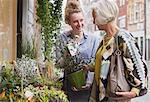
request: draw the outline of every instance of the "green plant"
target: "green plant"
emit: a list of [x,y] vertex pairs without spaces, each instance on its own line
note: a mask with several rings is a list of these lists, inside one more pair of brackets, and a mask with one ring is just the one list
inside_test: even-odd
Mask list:
[[[59,57],[57,58],[56,59],[56,64],[57,68],[64,69],[66,70],[67,74],[69,74],[77,71],[82,69],[83,65],[86,64],[90,63],[91,61],[90,59],[86,58],[84,58],[81,54],[79,50],[79,48],[78,43],[77,45],[74,41],[73,43],[70,39],[70,41],[68,41],[66,45],[62,45],[65,47],[61,47],[59,48],[60,52],[59,53],[63,60],[63,62],[61,59],[61,62]],[[59,42],[56,44],[60,45],[64,43],[62,41],[57,41]]]
[[62,13],[61,9],[62,5],[62,0],[37,0],[37,13],[36,13],[38,17],[37,21],[41,26],[41,32],[44,45],[44,49],[43,52],[44,50],[45,59],[50,60],[51,60],[52,56],[51,54],[54,42],[55,42],[55,37],[59,32],[61,26],[61,22],[62,16],[61,18]]
[[32,42],[26,41],[26,44],[22,45],[22,54],[33,59],[37,58],[36,57],[36,53],[35,42],[34,36],[31,41]]
[[28,92],[29,94],[29,92],[33,94],[34,95],[33,98],[35,100],[39,100],[41,102],[68,102],[67,97],[64,93],[64,92],[55,88],[51,86],[52,87],[45,86],[39,87],[41,86],[37,87],[33,86],[34,85],[31,85],[27,86],[25,89],[24,87],[24,92]]
[[6,99],[10,101],[11,102],[13,102],[13,98],[16,98],[21,95],[17,93],[21,90],[20,87],[20,82],[21,84],[20,80],[21,80],[20,78],[16,76],[14,69],[14,65],[9,63],[10,62],[4,61],[1,66],[2,66],[1,70],[0,71],[1,82],[0,83],[0,95],[1,93],[0,98],[0,100],[6,100]]
[[[0,86],[0,101],[4,100],[5,102],[7,101],[12,102],[16,101],[18,102],[17,99],[18,99],[23,102],[26,102],[23,100],[26,100],[25,96],[25,92],[28,91],[30,91],[35,94],[33,94],[34,98],[36,98],[41,102],[49,102],[45,100],[56,100],[56,102],[60,102],[60,100],[62,100],[61,102],[68,102],[67,100],[67,96],[65,95],[63,91],[61,91],[62,83],[54,80],[52,80],[46,75],[45,71],[40,72],[36,61],[28,57],[23,56],[21,59],[17,59],[16,63],[14,60],[13,64],[11,64],[8,62],[3,62],[2,67],[1,69],[0,67],[0,75],[1,79]],[[30,89],[31,90],[26,90],[26,89]]]

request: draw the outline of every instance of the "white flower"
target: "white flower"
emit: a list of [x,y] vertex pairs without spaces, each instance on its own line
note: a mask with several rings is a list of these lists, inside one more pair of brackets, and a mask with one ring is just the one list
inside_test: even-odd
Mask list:
[[29,100],[31,100],[32,99],[34,94],[32,92],[28,91],[25,92],[25,97]]

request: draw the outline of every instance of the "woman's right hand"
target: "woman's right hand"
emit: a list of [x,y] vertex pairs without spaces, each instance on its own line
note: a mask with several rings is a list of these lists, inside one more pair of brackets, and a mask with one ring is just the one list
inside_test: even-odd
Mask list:
[[136,93],[131,91],[129,92],[117,92],[115,93],[125,99],[130,99],[136,97]]
[[86,64],[84,64],[82,68],[83,68],[84,71],[94,71],[92,70],[93,68]]
[[89,71],[90,69],[89,70],[89,65],[85,64],[83,64],[82,69],[85,71]]

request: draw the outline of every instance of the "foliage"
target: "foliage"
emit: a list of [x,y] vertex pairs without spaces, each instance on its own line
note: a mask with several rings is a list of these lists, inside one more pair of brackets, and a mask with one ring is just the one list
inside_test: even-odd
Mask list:
[[26,41],[26,44],[21,48],[23,48],[22,53],[24,55],[33,59],[37,58],[36,57],[36,52],[35,45],[35,41],[33,37],[31,41],[33,41],[31,43],[28,41]]
[[[23,55],[21,59],[17,59],[15,66],[15,72],[17,77],[21,77],[23,81],[24,84],[27,85],[32,84],[36,86],[40,85],[41,86],[45,85],[50,86],[54,86],[58,88],[61,88],[62,84],[61,86],[61,83],[57,82],[54,82],[57,80],[55,80],[50,76],[48,76],[49,73],[48,72],[49,68],[48,70],[47,65],[42,67],[39,66],[39,63],[36,63],[38,62],[28,57],[24,56]],[[48,63],[47,61],[46,65]],[[51,72],[50,74],[52,74]],[[56,77],[55,79],[57,79]]]
[[[22,59],[17,59],[16,63],[11,64],[8,62],[4,62],[0,71],[1,82],[0,83],[0,101],[2,100],[6,100],[11,102],[16,101],[18,101],[18,99],[22,99],[22,102],[26,99],[24,95],[27,88],[31,86],[33,90],[37,88],[38,88],[35,93],[33,92],[35,96],[33,97],[38,97],[39,101],[40,102],[49,102],[45,100],[47,97],[51,99],[50,100],[58,102],[68,102],[67,97],[61,89],[62,83],[58,82],[55,81],[57,80],[53,80],[46,75],[48,73],[42,73],[47,71],[46,67],[42,69],[41,69],[36,61],[31,59],[36,57],[36,52],[34,44],[34,39],[32,39],[32,44],[29,42],[26,43],[26,46],[23,46],[24,49],[22,53],[26,55],[21,58]],[[51,54],[53,46],[54,40],[55,42],[55,37],[59,32],[59,31],[61,24],[61,14],[62,0],[37,0],[37,12],[38,19],[37,17],[37,22],[41,24],[41,31],[42,37],[44,44],[44,55],[49,62],[51,59]],[[43,71],[43,69],[46,70],[46,71]]]
[[51,87],[50,88],[47,86],[39,87],[35,87],[32,85],[27,86],[29,87],[24,88],[24,92],[29,92],[27,93],[31,92],[31,94],[34,94],[33,99],[35,100],[39,100],[41,102],[52,102],[50,101],[55,102],[68,102],[67,97],[64,93],[65,92],[55,89],[57,88]]
[[59,32],[59,30],[61,26],[61,17],[62,13],[61,15],[62,0],[37,0],[37,13],[36,13],[38,17],[37,22],[39,22],[41,25],[41,31],[42,37],[44,44],[44,54],[46,58],[46,59],[50,60],[51,58],[51,53],[54,41],[55,41],[55,37]]
[[40,79],[41,77],[38,66],[38,63],[34,60],[30,58],[23,55],[22,58],[18,58],[15,64],[15,72],[17,76],[18,77],[22,78],[24,84],[29,84],[35,82],[35,81]]
[[[71,39],[72,40],[68,40],[67,44],[65,44],[63,45],[64,42],[60,40],[56,43],[59,45],[56,45],[56,47],[62,44],[63,47],[57,48],[55,49],[59,52],[57,52],[60,57],[56,58],[56,66],[61,69],[65,69],[68,75],[69,74],[75,72],[82,69],[82,68],[84,64],[88,64],[92,62],[92,59],[90,58],[84,58],[80,52],[79,49],[79,45]],[[58,48],[59,50],[59,51],[57,50]]]
[[[39,67],[36,61],[27,57],[23,56],[23,58],[19,59],[17,59],[16,63],[14,60],[13,64],[11,64],[8,62],[3,62],[2,67],[0,71],[1,72],[0,75],[1,82],[0,83],[0,101],[3,100],[13,102],[13,101],[22,100],[24,102],[23,100],[26,100],[25,95],[26,89],[31,86],[32,86],[33,89],[39,88],[33,92],[34,96],[35,97],[39,97],[40,101],[38,102],[48,102],[42,100],[47,99],[59,100],[58,102],[61,100],[63,100],[63,102],[67,102],[67,96],[63,93],[65,92],[61,91],[62,83],[61,83],[48,77],[45,76],[47,76],[46,74],[48,73],[42,73],[47,71],[41,71],[41,69],[39,69]],[[55,89],[53,92],[53,88]],[[28,91],[32,91],[34,90],[30,90]],[[39,94],[34,94],[37,93]],[[45,67],[44,69],[46,69]]]
[[16,97],[21,96],[17,93],[20,91],[20,84],[18,83],[22,83],[19,81],[22,80],[18,77],[16,75],[14,72],[14,66],[8,62],[7,61],[2,63],[2,67],[0,71],[1,72],[0,75],[1,79],[0,88],[0,100],[4,100],[7,99],[11,101],[13,96],[15,95]]

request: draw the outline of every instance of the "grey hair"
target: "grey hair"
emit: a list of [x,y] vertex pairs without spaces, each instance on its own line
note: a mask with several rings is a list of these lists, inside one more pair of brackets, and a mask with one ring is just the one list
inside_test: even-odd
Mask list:
[[92,7],[92,11],[94,12],[96,16],[95,20],[95,24],[102,24],[100,25],[106,24],[110,22],[112,22],[116,20],[118,16],[119,10],[119,9],[115,1],[113,0],[100,0],[98,1],[93,3]]

